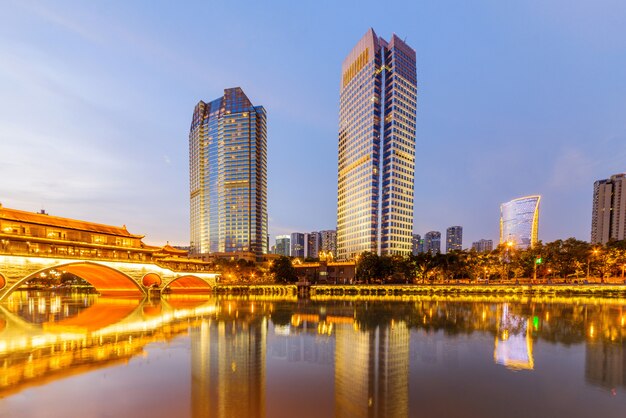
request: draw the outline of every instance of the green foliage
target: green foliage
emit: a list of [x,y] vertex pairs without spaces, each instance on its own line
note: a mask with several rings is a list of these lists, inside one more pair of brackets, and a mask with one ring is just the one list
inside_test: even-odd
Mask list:
[[281,283],[293,283],[297,282],[297,278],[296,271],[291,262],[290,258],[285,256],[281,256],[274,261],[269,270],[272,276],[276,282]]

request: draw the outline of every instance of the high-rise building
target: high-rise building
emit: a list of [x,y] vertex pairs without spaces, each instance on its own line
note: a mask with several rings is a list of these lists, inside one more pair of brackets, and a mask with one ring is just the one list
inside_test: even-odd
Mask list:
[[290,254],[293,257],[298,257],[303,258],[305,249],[305,234],[296,232],[291,234],[291,238],[290,243],[291,247]]
[[317,258],[320,250],[321,242],[321,236],[319,232],[311,232],[305,234],[304,243],[305,247],[304,252],[304,257],[309,258]]
[[373,29],[369,29],[343,62],[340,95],[338,179],[337,254],[338,259],[350,259],[365,251],[378,252],[384,255],[395,254],[408,255],[411,251],[414,198],[415,148],[417,86],[416,81],[416,52],[397,36],[393,35],[390,42],[378,37]]
[[333,255],[333,257],[337,257],[337,230],[324,230],[319,232],[320,236],[320,251],[331,252]]
[[429,252],[434,255],[441,252],[441,233],[437,231],[430,231],[425,234],[424,245],[423,252]]
[[539,210],[540,196],[536,195],[518,198],[502,204],[501,206],[500,229],[500,244],[511,243],[516,249],[525,249],[534,246],[538,240],[538,232]]
[[611,240],[622,240],[626,239],[626,173],[613,175],[610,179],[598,180],[594,184],[591,236],[591,244],[604,244]]
[[412,255],[417,255],[419,252],[419,246],[421,239],[421,235],[419,234],[413,234],[412,237]]
[[267,163],[266,112],[262,106],[253,106],[241,88],[224,89],[224,96],[208,103],[201,101],[195,107],[189,135],[190,187],[190,254],[252,252],[259,258],[267,251]]
[[460,226],[452,226],[446,229],[446,253],[450,253],[452,251],[458,251],[462,250],[462,242],[463,228]]
[[283,255],[289,257],[291,254],[291,250],[290,235],[280,235],[276,236],[275,247],[275,254]]
[[475,242],[472,243],[472,249],[473,249],[478,252],[489,252],[493,250],[493,240],[481,239],[479,241]]

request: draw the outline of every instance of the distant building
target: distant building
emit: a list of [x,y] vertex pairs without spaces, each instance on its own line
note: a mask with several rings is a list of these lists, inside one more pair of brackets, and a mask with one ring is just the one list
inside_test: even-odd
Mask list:
[[263,107],[253,105],[241,88],[224,89],[224,95],[208,103],[201,101],[195,106],[189,134],[190,194],[190,255],[216,253],[248,252],[260,260],[267,251],[267,164],[266,113]]
[[472,243],[472,249],[473,249],[478,252],[489,252],[493,250],[493,240],[482,239],[480,240]]
[[333,257],[337,257],[337,230],[325,230],[323,231],[319,231],[321,244],[320,247],[320,251],[324,251],[326,252],[330,251],[333,255]]
[[538,228],[540,196],[536,195],[518,198],[502,204],[501,206],[500,229],[500,244],[504,244],[510,242],[518,249],[525,249],[534,246],[538,240]]
[[429,252],[434,255],[441,252],[441,233],[437,231],[431,231],[426,233],[424,241],[424,252]]
[[305,246],[305,234],[296,232],[291,234],[290,247],[291,245],[290,255],[293,257],[297,257],[304,258]]
[[290,256],[291,245],[290,244],[291,238],[290,240],[290,235],[280,235],[276,237],[275,248],[275,254],[286,256]]
[[318,258],[318,254],[320,249],[321,243],[321,236],[319,232],[315,232],[306,233],[304,239],[304,258]]
[[425,241],[422,237],[422,239],[420,239],[418,244],[417,246],[417,250],[418,254],[424,253],[425,252],[424,248],[425,242]]
[[421,239],[421,235],[419,234],[413,234],[412,237],[412,255],[417,255],[419,252],[419,246]]
[[460,226],[452,226],[446,229],[446,253],[450,253],[452,251],[458,251],[462,250],[462,242],[463,228]]
[[591,236],[591,244],[605,244],[611,240],[622,240],[626,239],[626,173],[613,175],[610,179],[598,180],[594,184]]

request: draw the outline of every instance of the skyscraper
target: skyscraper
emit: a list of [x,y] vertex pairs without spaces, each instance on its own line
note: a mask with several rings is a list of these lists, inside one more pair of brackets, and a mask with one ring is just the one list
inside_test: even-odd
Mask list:
[[291,247],[290,255],[293,257],[299,257],[303,258],[305,249],[305,234],[296,232],[291,234],[291,239],[290,243]]
[[246,252],[254,253],[258,259],[267,251],[267,166],[266,113],[263,107],[253,105],[240,88],[224,89],[224,96],[208,103],[201,101],[195,107],[189,135],[190,187],[190,254]]
[[462,240],[463,228],[460,226],[452,226],[446,229],[446,253],[453,251],[458,251],[462,250]]
[[609,179],[599,180],[594,183],[594,187],[592,216],[591,239],[592,244],[604,244],[611,240],[622,240],[626,239],[626,174],[615,174]]
[[376,35],[373,29],[369,29],[343,62],[340,95],[338,182],[337,247],[338,259],[350,259],[364,251],[379,252],[384,255],[395,254],[408,255],[411,251],[413,220],[415,155],[416,105],[417,92],[415,51],[394,34],[389,43]]
[[434,255],[441,252],[441,233],[437,231],[430,231],[425,234],[424,245],[423,251],[426,253],[429,252]]
[[501,207],[500,230],[500,244],[510,242],[518,249],[524,249],[534,246],[538,240],[538,230],[539,210],[540,196],[536,195],[518,198],[502,204]]

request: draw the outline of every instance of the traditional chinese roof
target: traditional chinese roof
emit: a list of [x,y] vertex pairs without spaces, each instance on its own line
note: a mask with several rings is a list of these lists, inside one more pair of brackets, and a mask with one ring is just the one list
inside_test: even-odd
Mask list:
[[48,215],[44,213],[36,213],[7,208],[0,205],[0,219],[9,221],[18,222],[69,229],[131,238],[142,239],[144,235],[137,235],[129,233],[125,225],[121,227],[101,224],[78,220]]
[[161,251],[170,254],[180,256],[187,256],[189,251],[178,249],[168,244],[167,244],[161,248]]

